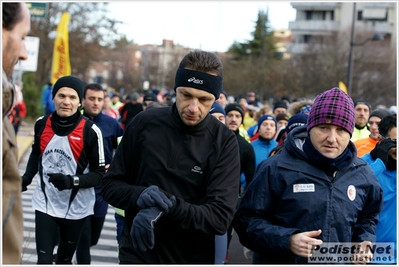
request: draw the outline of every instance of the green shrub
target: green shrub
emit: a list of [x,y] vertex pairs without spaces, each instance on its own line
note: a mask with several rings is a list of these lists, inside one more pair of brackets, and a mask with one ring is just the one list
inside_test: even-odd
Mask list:
[[24,99],[27,109],[27,115],[25,119],[24,120],[32,122],[36,120],[38,117],[42,115],[41,111],[41,88],[37,85],[36,85],[34,80],[35,76],[34,77],[35,73],[29,72],[23,74],[22,78],[23,86],[22,90]]

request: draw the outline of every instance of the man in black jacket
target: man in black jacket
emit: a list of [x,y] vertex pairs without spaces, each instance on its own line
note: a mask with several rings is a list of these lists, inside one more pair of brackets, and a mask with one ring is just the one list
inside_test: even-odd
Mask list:
[[209,112],[222,87],[222,65],[220,59],[213,53],[202,51],[194,51],[187,54],[180,63],[175,79],[176,102],[173,106],[147,110],[136,115],[127,128],[109,169],[103,180],[102,194],[105,201],[115,207],[125,210],[125,222],[120,241],[119,260],[121,264],[141,263],[176,264],[180,263],[201,264],[213,264],[215,253],[215,235],[225,233],[232,220],[238,197],[238,181],[240,177],[239,149],[236,137],[226,126],[211,117]]
[[244,115],[244,111],[239,103],[232,103],[227,105],[225,109],[226,115],[226,124],[230,130],[234,132],[237,138],[239,146],[240,156],[240,160],[241,172],[245,177],[245,188],[240,189],[240,193],[243,193],[247,187],[248,187],[252,180],[254,175],[256,166],[255,153],[253,148],[248,141],[239,134],[239,128],[243,121]]
[[[226,124],[230,130],[232,130],[236,136],[239,145],[240,159],[240,173],[245,179],[245,183],[243,187],[241,184],[241,178],[239,182],[240,186],[239,194],[242,196],[252,181],[255,173],[256,166],[256,162],[255,153],[252,145],[241,136],[239,132],[239,128],[243,121],[244,115],[244,111],[241,105],[237,103],[232,103],[225,106],[226,118]],[[233,229],[231,225],[228,230],[228,239],[227,243],[229,248],[233,233]]]

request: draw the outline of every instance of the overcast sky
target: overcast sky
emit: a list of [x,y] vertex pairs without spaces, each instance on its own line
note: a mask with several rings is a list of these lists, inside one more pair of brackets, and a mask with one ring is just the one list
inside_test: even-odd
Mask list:
[[173,40],[175,44],[191,48],[198,48],[209,51],[225,52],[234,41],[242,42],[252,39],[251,33],[254,29],[259,10],[269,11],[270,26],[274,29],[288,29],[289,22],[295,20],[296,13],[289,2],[275,1],[131,1],[129,2],[110,2],[109,9],[115,18],[126,24],[119,26],[120,32],[125,34],[127,38],[140,45],[149,44],[161,45],[163,39]]

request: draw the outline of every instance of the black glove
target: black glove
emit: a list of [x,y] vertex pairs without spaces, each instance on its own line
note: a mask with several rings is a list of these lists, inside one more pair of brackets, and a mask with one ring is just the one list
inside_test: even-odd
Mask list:
[[133,221],[130,233],[134,249],[138,249],[142,252],[153,249],[155,241],[154,234],[154,225],[159,219],[163,214],[164,212],[157,207],[148,207],[150,208],[141,209],[137,214]]
[[390,149],[396,147],[396,140],[388,139],[384,139],[380,141],[370,153],[370,155],[374,160],[378,158],[380,158],[387,167],[388,161],[388,153]]
[[23,192],[27,191],[27,187],[30,183],[29,184],[29,179],[23,175],[21,178],[22,178],[22,192]]
[[150,207],[157,207],[162,210],[164,211],[168,211],[172,206],[172,202],[171,201],[156,185],[153,185],[143,190],[139,197],[137,201],[137,205],[142,209]]
[[65,175],[60,173],[48,173],[49,178],[49,182],[54,184],[55,187],[60,191],[64,190],[65,189],[72,189],[73,187],[73,177],[69,175]]

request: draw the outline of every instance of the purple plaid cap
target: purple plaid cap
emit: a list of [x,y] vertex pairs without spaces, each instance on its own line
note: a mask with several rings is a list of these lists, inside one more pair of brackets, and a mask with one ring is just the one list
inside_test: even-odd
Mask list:
[[350,133],[351,137],[353,132],[355,123],[355,117],[353,100],[343,91],[339,88],[335,87],[318,95],[315,100],[313,104],[308,117],[307,126],[307,130],[309,131],[315,126],[323,124],[330,124],[335,125],[341,127]]

